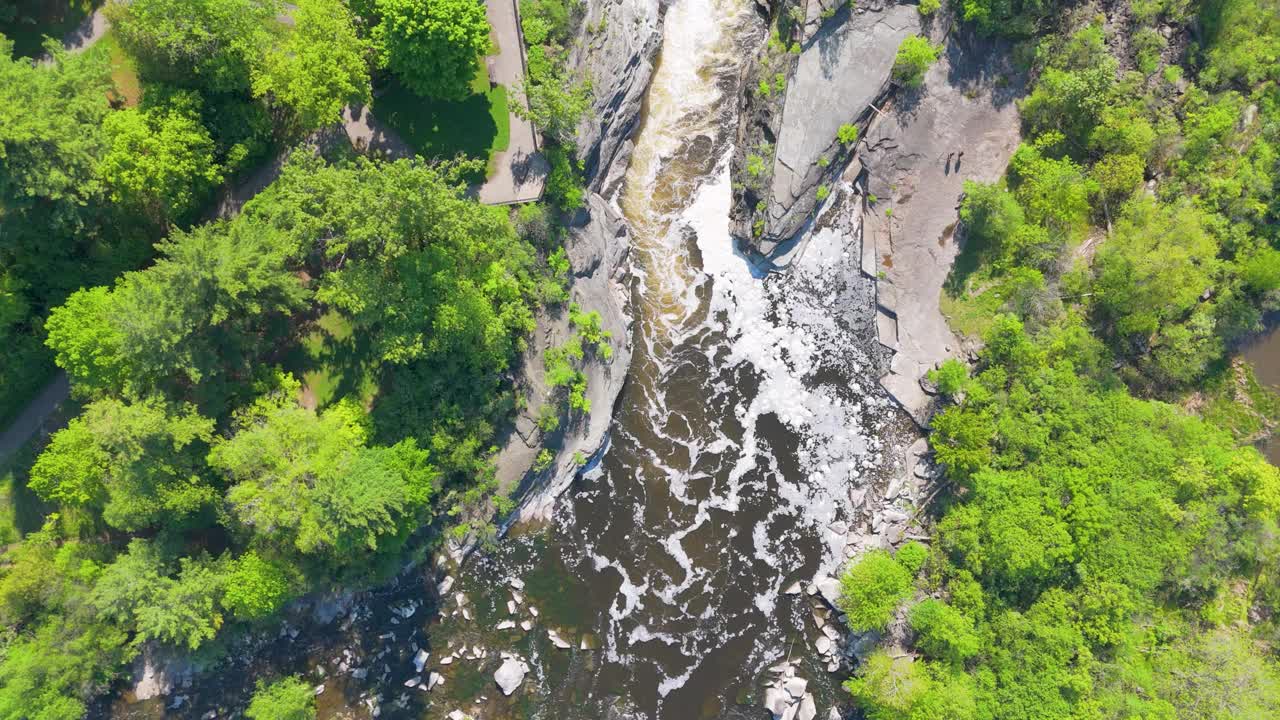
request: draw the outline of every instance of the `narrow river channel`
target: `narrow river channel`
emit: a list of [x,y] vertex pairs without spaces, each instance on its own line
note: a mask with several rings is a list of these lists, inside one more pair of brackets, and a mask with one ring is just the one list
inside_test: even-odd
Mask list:
[[[475,609],[472,622],[454,613],[432,632],[435,653],[494,642],[476,635],[473,627],[505,619],[537,625],[508,649],[530,665],[521,703],[490,696],[476,717],[522,716],[569,720],[626,717],[673,720],[759,716],[768,668],[791,659],[824,718],[840,700],[841,669],[814,651],[816,597],[794,589],[841,567],[847,535],[861,519],[853,508],[870,481],[888,470],[902,423],[875,382],[883,363],[872,326],[874,288],[858,271],[858,247],[836,232],[814,240],[787,275],[757,273],[729,234],[730,183],[728,171],[741,65],[759,46],[763,29],[745,0],[678,0],[668,10],[663,48],[619,204],[633,231],[633,256],[637,269],[635,355],[604,457],[565,494],[547,527],[525,530],[473,562],[458,587]],[[508,608],[512,577],[522,604]],[[545,641],[551,629],[568,649]],[[536,619],[523,605],[538,607]]]
[[[836,208],[839,228],[816,233],[786,273],[765,274],[755,269],[729,232],[731,154],[743,63],[761,47],[764,29],[749,0],[677,0],[667,9],[665,37],[619,204],[633,231],[635,354],[602,460],[575,480],[546,522],[516,527],[493,548],[477,552],[445,588],[438,609],[422,604],[434,579],[425,568],[374,594],[331,631],[285,629],[244,661],[245,673],[177,690],[180,715],[195,718],[248,691],[259,666],[267,677],[298,672],[319,688],[320,718],[456,718],[460,712],[482,720],[702,720],[762,717],[767,684],[786,671],[798,679],[807,709],[825,720],[846,703],[840,685],[850,669],[840,650],[844,640],[812,581],[838,573],[858,539],[873,537],[878,486],[903,470],[903,452],[914,432],[877,384],[887,360],[875,337],[874,283],[861,273],[854,201]],[[160,700],[132,704],[125,697],[111,713],[118,719],[159,717]],[[495,671],[509,661],[525,668],[520,683],[508,697],[495,685]]]

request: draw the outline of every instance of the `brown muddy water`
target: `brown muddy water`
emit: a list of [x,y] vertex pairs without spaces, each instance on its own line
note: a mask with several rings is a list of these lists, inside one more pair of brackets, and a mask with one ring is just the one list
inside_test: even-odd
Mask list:
[[[104,715],[117,719],[235,717],[245,706],[254,681],[299,673],[319,689],[320,718],[445,718],[460,711],[481,720],[701,720],[766,717],[762,683],[776,664],[790,660],[813,694],[819,720],[848,712],[840,685],[850,670],[841,653],[821,655],[815,647],[827,645],[813,618],[823,600],[807,591],[813,579],[836,574],[846,561],[848,537],[871,532],[872,522],[861,508],[868,489],[901,469],[910,426],[877,385],[888,359],[874,338],[874,283],[860,273],[857,240],[834,232],[816,235],[785,275],[756,272],[728,232],[731,191],[728,168],[742,65],[765,37],[748,0],[676,0],[666,12],[664,44],[619,205],[633,228],[635,355],[604,453],[577,476],[548,519],[516,528],[495,547],[473,555],[435,604],[443,571],[419,567],[388,587],[358,597],[336,622],[264,628],[256,643],[227,648],[220,660],[165,699],[138,703],[121,698]],[[495,686],[494,673],[509,658],[528,669],[522,683],[508,698]],[[429,691],[422,686],[435,673],[445,681]],[[430,653],[420,671],[413,661],[419,649]]]
[[[1258,382],[1280,391],[1280,323],[1252,342],[1244,349],[1243,356],[1253,366]],[[1274,435],[1263,442],[1259,446],[1272,464],[1280,465],[1280,437]]]

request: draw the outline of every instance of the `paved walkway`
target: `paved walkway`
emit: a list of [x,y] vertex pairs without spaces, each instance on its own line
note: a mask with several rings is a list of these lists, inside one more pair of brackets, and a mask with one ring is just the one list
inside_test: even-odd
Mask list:
[[[479,200],[486,204],[505,204],[534,201],[541,197],[549,166],[539,151],[537,132],[531,122],[510,111],[510,142],[507,150],[494,154],[495,171],[479,190]],[[520,102],[518,88],[523,85],[526,75],[524,49],[516,0],[486,0],[486,12],[499,48],[498,54],[486,58],[490,81],[507,89],[509,108]]]

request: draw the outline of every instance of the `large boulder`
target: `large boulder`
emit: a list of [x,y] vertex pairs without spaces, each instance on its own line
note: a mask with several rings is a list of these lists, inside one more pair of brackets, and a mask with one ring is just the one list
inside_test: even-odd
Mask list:
[[836,19],[822,26],[806,46],[788,86],[777,142],[763,232],[757,243],[767,255],[776,245],[797,235],[816,206],[816,188],[826,173],[818,159],[835,154],[836,134],[841,125],[854,122],[873,111],[869,109],[888,87],[897,47],[903,39],[920,31],[920,16],[915,4],[891,3],[840,11]]

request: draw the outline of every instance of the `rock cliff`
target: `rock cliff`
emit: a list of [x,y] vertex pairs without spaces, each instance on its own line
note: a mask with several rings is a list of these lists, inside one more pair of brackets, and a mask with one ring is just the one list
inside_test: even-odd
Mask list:
[[739,155],[735,163],[735,179],[739,182],[734,212],[735,234],[749,238],[764,256],[773,255],[781,245],[796,237],[817,208],[819,186],[834,181],[847,151],[836,141],[837,130],[844,124],[865,124],[882,96],[887,92],[896,50],[902,39],[921,30],[921,20],[915,5],[879,2],[853,8],[843,6],[822,23],[822,16],[831,11],[817,2],[806,5],[808,15],[819,14],[800,29],[803,41],[798,61],[785,85],[785,94],[780,113],[755,109],[768,104],[749,100],[750,108],[742,114]]
[[[528,405],[520,412],[496,461],[501,492],[518,491],[522,498],[521,510],[510,521],[543,515],[580,469],[578,460],[592,458],[603,449],[615,402],[625,380],[631,357],[631,318],[627,307],[630,296],[629,230],[614,201],[633,148],[631,139],[640,124],[640,111],[661,42],[662,9],[657,0],[588,0],[583,25],[593,29],[571,53],[570,66],[590,80],[594,95],[593,107],[579,129],[577,140],[588,192],[584,208],[571,220],[566,247],[572,271],[571,300],[587,311],[600,312],[602,328],[612,335],[613,354],[610,360],[593,359],[584,366],[591,412],[569,417],[556,432],[544,434],[535,422],[550,396],[544,381],[544,358],[547,350],[564,342],[573,333],[564,307],[542,313],[519,374]],[[552,464],[540,471],[530,469],[542,447],[554,453]]]
[[1015,101],[1022,93],[1023,79],[1013,70],[1006,45],[965,34],[950,36],[943,57],[928,71],[922,88],[899,93],[883,115],[873,120],[858,148],[857,159],[866,196],[877,200],[866,205],[863,223],[863,269],[877,279],[877,307],[880,341],[896,353],[881,384],[918,423],[925,424],[932,409],[932,399],[921,383],[924,374],[946,358],[961,353],[960,343],[952,334],[940,306],[943,287],[958,253],[957,212],[965,180],[991,182],[1000,178],[1020,140],[1019,119]]

